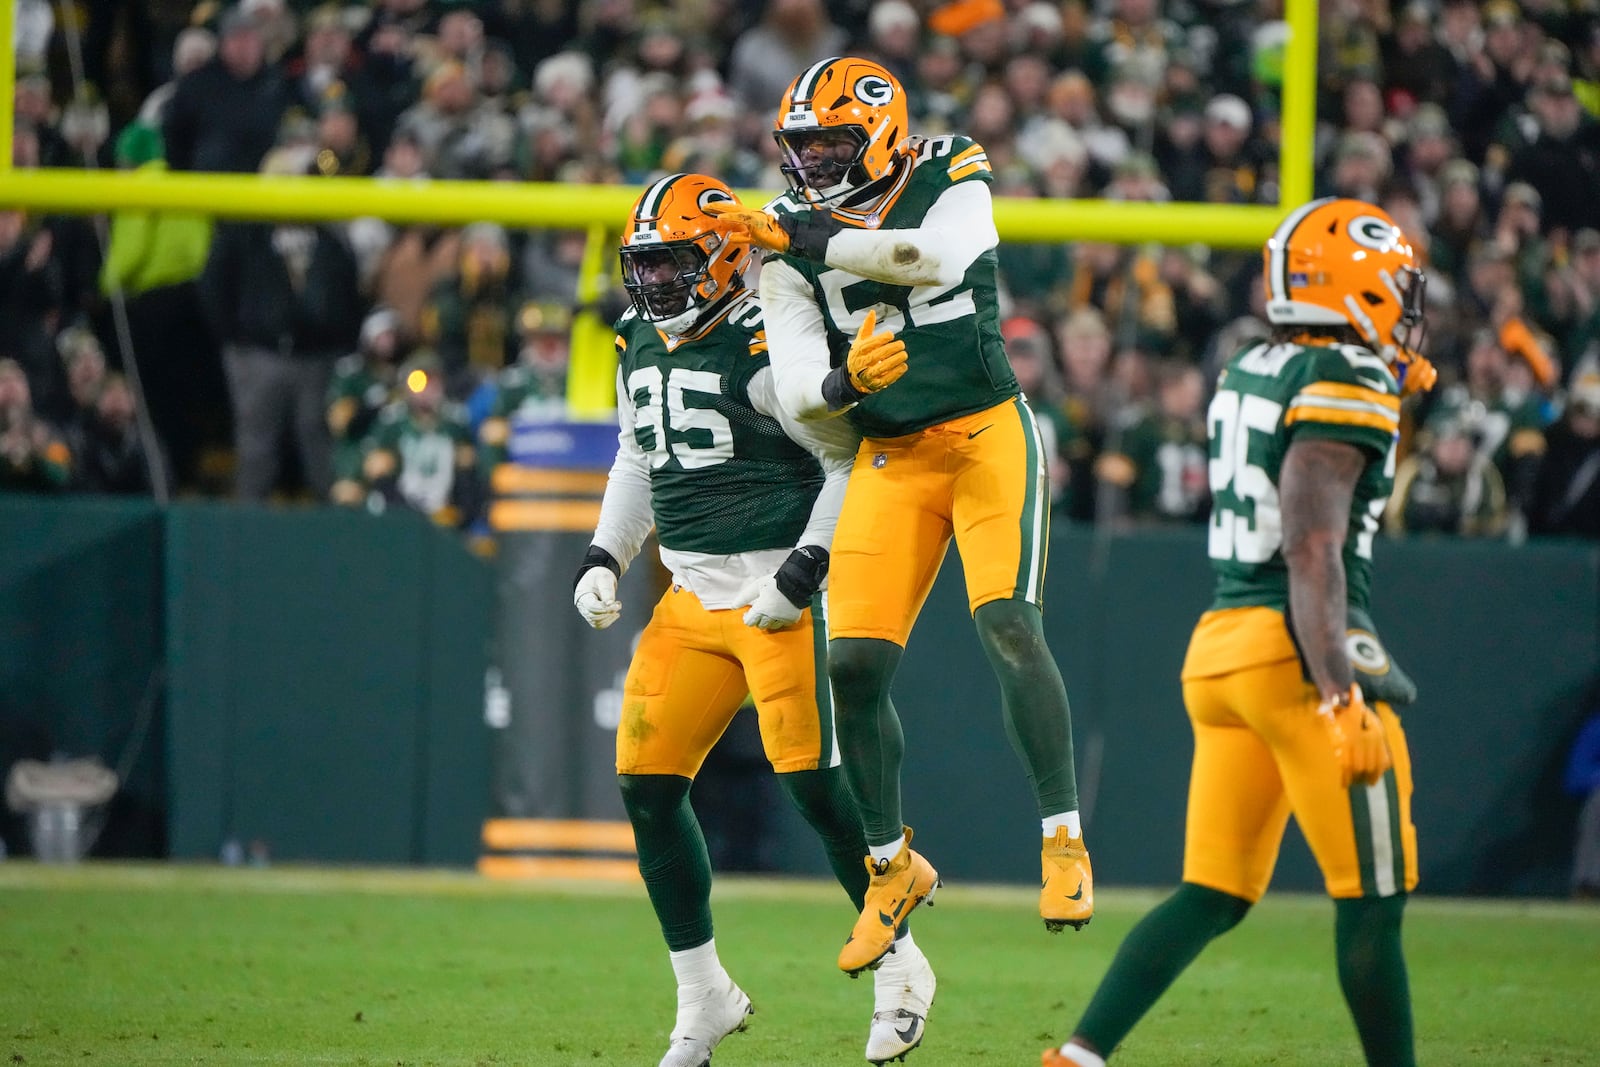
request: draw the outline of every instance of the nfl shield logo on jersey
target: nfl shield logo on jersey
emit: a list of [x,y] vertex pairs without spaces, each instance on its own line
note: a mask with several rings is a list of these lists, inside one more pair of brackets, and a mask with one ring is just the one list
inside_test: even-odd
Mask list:
[[886,465],[887,459],[886,453],[879,452],[875,454],[871,465],[876,469],[881,469]]

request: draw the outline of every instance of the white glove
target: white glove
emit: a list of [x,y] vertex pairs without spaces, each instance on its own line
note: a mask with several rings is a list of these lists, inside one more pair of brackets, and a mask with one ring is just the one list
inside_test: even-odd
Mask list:
[[617,588],[617,576],[606,566],[593,566],[584,571],[577,581],[574,593],[574,604],[587,623],[595,629],[606,629],[620,617],[622,606],[616,598]]
[[778,589],[775,576],[770,575],[761,580],[752,603],[743,618],[744,624],[769,632],[786,629],[792,626],[799,620],[804,608],[798,607]]

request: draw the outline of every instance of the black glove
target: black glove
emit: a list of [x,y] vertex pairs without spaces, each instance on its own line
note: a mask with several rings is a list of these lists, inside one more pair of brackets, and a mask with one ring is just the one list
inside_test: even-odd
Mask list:
[[776,573],[775,580],[778,590],[796,607],[803,608],[807,606],[820,587],[827,574],[829,566],[829,552],[819,546],[808,545],[795,548]]
[[789,253],[813,262],[824,263],[828,241],[843,228],[843,224],[833,217],[831,211],[814,209],[791,215],[780,215],[777,219],[778,224],[788,237],[790,242]]
[[585,554],[573,582],[575,590],[584,573],[595,567],[605,567],[620,579],[621,575],[620,564],[611,554],[601,547],[591,544]]

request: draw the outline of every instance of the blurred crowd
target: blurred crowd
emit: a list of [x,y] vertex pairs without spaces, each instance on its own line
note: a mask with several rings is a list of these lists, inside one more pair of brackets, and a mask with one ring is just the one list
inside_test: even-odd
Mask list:
[[[908,88],[915,133],[965,132],[986,147],[998,196],[1275,204],[1285,26],[1280,0],[697,0],[653,5],[637,0],[387,0],[317,5],[279,0],[90,2],[85,22],[59,26],[47,0],[19,0],[15,166],[60,166],[641,185],[662,172],[699,169],[746,188],[782,189],[770,122],[782,89],[809,62],[849,51],[883,61]],[[0,486],[146,493],[157,478],[182,491],[416,507],[447,523],[472,523],[519,423],[562,417],[574,315],[622,310],[620,286],[579,300],[587,237],[582,231],[509,231],[487,222],[456,230],[359,219],[340,224],[239,224],[180,214],[69,218],[1,213],[0,230]],[[1409,417],[1387,525],[1396,532],[1520,537],[1530,532],[1600,536],[1600,11],[1596,0],[1323,0],[1320,19],[1316,191],[1377,202],[1399,221],[1428,263],[1429,350],[1441,384]],[[1187,247],[1007,243],[1000,250],[1007,349],[1051,439],[1057,512],[1068,519],[1126,524],[1199,522],[1208,514],[1205,408],[1220,363],[1265,332],[1260,253]]]

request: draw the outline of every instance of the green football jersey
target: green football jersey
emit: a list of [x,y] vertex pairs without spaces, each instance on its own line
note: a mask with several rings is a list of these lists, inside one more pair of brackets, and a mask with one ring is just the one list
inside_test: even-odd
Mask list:
[[1260,605],[1284,610],[1288,599],[1288,568],[1281,551],[1283,538],[1279,494],[1280,469],[1290,443],[1301,435],[1346,442],[1361,448],[1370,458],[1354,489],[1344,554],[1348,602],[1357,612],[1366,610],[1370,591],[1372,544],[1393,486],[1399,415],[1399,385],[1385,362],[1366,349],[1353,346],[1314,347],[1261,343],[1245,349],[1226,365],[1207,415],[1209,431],[1209,479],[1213,500],[1209,532],[1209,554],[1218,577],[1212,609]]
[[753,408],[747,391],[754,375],[769,364],[761,308],[753,293],[737,297],[709,326],[686,338],[669,338],[630,310],[616,323],[618,355],[625,402],[632,401],[635,442],[649,460],[652,506],[660,545],[671,550],[719,555],[794,546],[807,524],[824,475],[815,456],[787,436],[778,420]]
[[464,408],[454,403],[444,402],[435,418],[418,418],[403,401],[395,401],[384,408],[368,441],[368,449],[393,452],[397,462],[397,486],[401,495],[420,511],[431,515],[450,504],[458,490],[457,479],[461,472],[473,467],[475,452],[473,439]]
[[[847,415],[855,429],[871,438],[905,435],[1003,402],[1019,394],[999,329],[996,250],[991,249],[978,256],[958,283],[948,286],[893,286],[793,256],[779,257],[809,281],[825,322],[833,366],[840,365],[868,309],[879,308],[877,329],[894,331],[907,345],[907,372],[891,387],[863,398]],[[929,209],[945,190],[965,181],[992,182],[992,173],[981,147],[966,137],[942,136],[922,139],[909,166],[903,168],[878,215],[863,220],[882,230],[920,228]],[[768,204],[768,210],[781,215],[810,209],[790,193]],[[852,212],[837,208],[836,214],[851,218]]]

